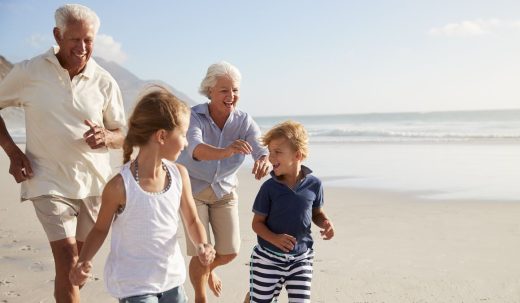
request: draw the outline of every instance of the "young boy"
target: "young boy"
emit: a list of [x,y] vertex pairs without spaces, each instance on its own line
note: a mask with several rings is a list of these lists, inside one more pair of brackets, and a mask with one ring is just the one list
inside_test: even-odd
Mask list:
[[323,188],[320,180],[311,174],[312,170],[301,164],[307,155],[308,136],[302,124],[292,121],[286,121],[269,130],[262,138],[263,144],[268,146],[269,152],[269,159],[273,166],[271,174],[272,178],[266,181],[261,187],[253,205],[254,217],[252,223],[252,228],[258,236],[258,244],[254,247],[251,258],[250,296],[250,302],[271,302],[277,298],[283,286],[285,285],[290,302],[310,302],[312,271],[314,253],[312,248],[313,244],[311,233],[311,221],[320,227],[323,239],[328,240],[334,236],[334,229],[332,223],[327,217],[323,210]]

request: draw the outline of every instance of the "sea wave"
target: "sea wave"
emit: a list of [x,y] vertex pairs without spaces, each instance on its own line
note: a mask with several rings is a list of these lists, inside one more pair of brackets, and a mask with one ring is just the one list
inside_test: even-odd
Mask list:
[[310,129],[309,132],[310,137],[335,137],[358,138],[378,138],[382,139],[387,138],[404,138],[416,139],[420,138],[443,139],[481,140],[490,139],[497,139],[516,140],[520,139],[520,132],[516,133],[493,133],[461,132],[442,132],[420,131],[404,131],[380,129],[378,130],[356,129]]

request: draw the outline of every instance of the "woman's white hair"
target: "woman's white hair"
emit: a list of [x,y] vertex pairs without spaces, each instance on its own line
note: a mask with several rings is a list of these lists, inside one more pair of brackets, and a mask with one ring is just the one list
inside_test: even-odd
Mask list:
[[239,71],[236,67],[226,61],[222,61],[211,65],[208,69],[205,77],[200,84],[199,93],[209,98],[209,90],[215,86],[217,81],[218,77],[226,76],[230,78],[236,85],[240,84],[241,79],[241,75]]
[[71,22],[78,21],[84,21],[88,22],[94,26],[94,33],[98,32],[100,25],[100,20],[96,13],[88,7],[78,4],[65,4],[57,9],[55,13],[55,18],[56,26],[59,30],[62,37],[66,29],[67,25]]

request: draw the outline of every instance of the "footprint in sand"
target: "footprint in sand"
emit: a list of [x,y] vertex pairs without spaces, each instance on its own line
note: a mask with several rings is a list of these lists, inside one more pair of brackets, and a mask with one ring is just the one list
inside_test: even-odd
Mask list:
[[20,250],[25,251],[31,251],[32,249],[33,248],[29,245],[24,245],[26,246],[22,246],[20,249]]
[[2,279],[1,281],[0,279],[0,286],[6,286],[13,283],[13,282],[6,279]]
[[44,271],[44,267],[42,263],[40,262],[36,262],[32,264],[31,265],[29,268],[32,272],[40,272]]
[[18,297],[22,295],[14,291],[9,291],[7,292],[6,292],[3,294],[9,297]]

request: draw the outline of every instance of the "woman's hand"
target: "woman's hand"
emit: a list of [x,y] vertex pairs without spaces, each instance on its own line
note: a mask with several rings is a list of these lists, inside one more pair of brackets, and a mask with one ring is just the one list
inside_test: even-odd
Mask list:
[[251,154],[252,150],[252,148],[250,144],[246,141],[241,139],[238,139],[234,141],[228,146],[225,149],[228,153],[230,157],[236,154]]
[[200,243],[197,247],[197,253],[199,260],[201,264],[206,266],[212,263],[215,258],[216,252],[212,245],[208,244]]
[[75,285],[80,286],[86,283],[86,282],[90,276],[90,272],[92,268],[92,264],[89,260],[85,262],[78,262],[71,270],[69,274],[69,279],[71,283],[71,284]]
[[255,162],[252,170],[252,174],[254,174],[256,179],[259,180],[268,174],[270,168],[270,164],[266,155],[259,157]]

